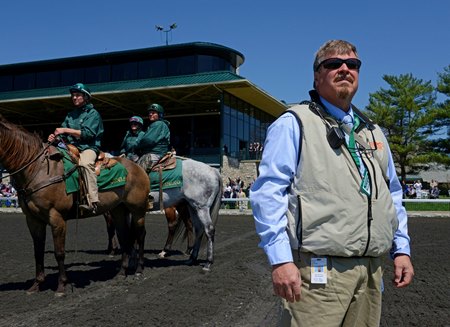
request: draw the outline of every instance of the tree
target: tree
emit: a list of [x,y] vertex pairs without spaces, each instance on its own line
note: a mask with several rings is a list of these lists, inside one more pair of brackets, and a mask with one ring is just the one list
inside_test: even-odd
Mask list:
[[438,80],[436,90],[444,96],[446,96],[446,98],[442,103],[438,104],[440,109],[437,114],[441,114],[436,121],[437,123],[435,127],[438,129],[444,130],[444,136],[446,130],[446,137],[438,138],[432,141],[432,145],[435,150],[439,152],[444,152],[448,154],[450,153],[450,99],[449,101],[450,93],[450,65],[444,68],[444,72],[438,74]]
[[444,126],[443,119],[449,115],[444,113],[444,108],[436,104],[436,92],[430,81],[426,82],[416,78],[411,74],[397,76],[384,75],[383,79],[389,84],[390,88],[381,90],[370,94],[369,104],[366,108],[367,115],[378,123],[383,130],[388,140],[394,159],[400,170],[400,177],[405,181],[407,171],[421,168],[428,163],[433,162],[450,164],[449,156],[444,152],[440,152],[433,148],[430,138],[436,128]]

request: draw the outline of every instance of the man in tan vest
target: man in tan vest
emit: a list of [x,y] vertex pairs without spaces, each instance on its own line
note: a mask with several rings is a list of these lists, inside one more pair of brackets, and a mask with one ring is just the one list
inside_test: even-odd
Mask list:
[[390,252],[394,267],[394,286],[400,288],[412,283],[414,272],[410,257],[410,239],[408,235],[406,211],[402,205],[402,188],[397,177],[389,146],[380,128],[352,105],[351,101],[357,90],[361,63],[355,46],[346,41],[333,40],[325,43],[317,52],[314,64],[314,90],[310,92],[311,100],[294,107],[277,119],[269,128],[259,169],[259,176],[251,188],[250,198],[260,243],[272,266],[272,277],[274,293],[282,298],[283,312],[281,319],[281,326],[379,326],[381,314],[382,274],[385,254]]

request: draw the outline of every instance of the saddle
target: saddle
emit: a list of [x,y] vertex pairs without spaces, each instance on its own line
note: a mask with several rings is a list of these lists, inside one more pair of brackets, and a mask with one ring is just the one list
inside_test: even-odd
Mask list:
[[[85,180],[82,176],[84,176],[84,170],[79,168],[80,152],[77,147],[71,144],[66,144],[69,156],[72,162],[78,167],[79,175],[79,186],[80,184],[79,193],[79,198],[83,204],[85,200],[86,201],[88,193],[87,186]],[[116,159],[105,156],[105,152],[100,152],[97,157],[95,163],[95,175],[99,177],[101,169],[106,168],[110,168],[116,165],[118,162]],[[60,160],[63,158],[63,154],[58,150],[54,147],[49,147],[48,152],[49,158],[53,160]]]
[[[163,180],[162,171],[167,170],[175,169],[177,162],[176,158],[173,152],[168,152],[163,156],[152,166],[147,169],[147,173],[154,172],[159,172],[159,188],[160,208],[163,212],[164,209],[163,200],[163,186],[162,184]],[[153,208],[153,197],[149,195],[149,209]],[[150,179],[150,173],[149,176]]]
[[[114,166],[118,162],[116,159],[106,156],[105,152],[101,151],[98,155],[96,159],[95,166],[95,172],[98,177],[102,168],[110,168]],[[78,149],[73,145],[67,144],[68,153],[72,162],[77,165],[78,165],[80,157],[80,153]],[[57,161],[63,159],[63,154],[58,150],[54,147],[48,147],[48,155],[50,159]]]
[[[101,151],[98,155],[96,159],[95,166],[95,171],[97,176],[101,175],[100,174],[100,170],[103,168],[110,168],[114,166],[118,162],[115,158],[106,157],[105,152]],[[78,164],[80,157],[80,153],[78,149],[74,145],[70,144],[67,145],[69,155],[71,159],[74,163]]]
[[149,168],[148,172],[153,172],[173,169],[176,168],[176,158],[172,152],[168,152],[157,161],[153,166]]

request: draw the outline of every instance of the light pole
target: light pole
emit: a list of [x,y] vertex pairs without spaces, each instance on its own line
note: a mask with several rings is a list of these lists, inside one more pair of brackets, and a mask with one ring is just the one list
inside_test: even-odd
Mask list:
[[168,29],[164,30],[164,28],[162,26],[158,25],[155,26],[156,30],[160,32],[164,32],[166,36],[166,45],[168,45],[168,33],[172,31],[173,29],[177,28],[177,24],[175,23],[174,23],[170,25]]

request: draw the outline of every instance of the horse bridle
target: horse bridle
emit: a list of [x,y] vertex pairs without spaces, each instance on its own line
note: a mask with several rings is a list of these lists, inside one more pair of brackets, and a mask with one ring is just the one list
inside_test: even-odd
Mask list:
[[28,167],[33,163],[39,159],[51,145],[49,142],[40,153],[32,160],[24,166],[14,172],[9,174],[5,176],[2,176],[2,178],[7,178],[13,176],[17,174]]

